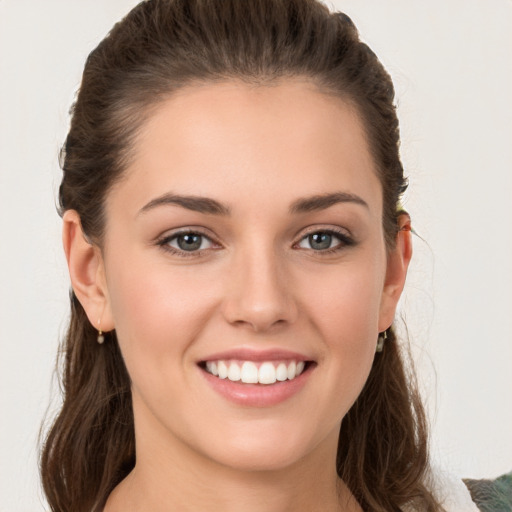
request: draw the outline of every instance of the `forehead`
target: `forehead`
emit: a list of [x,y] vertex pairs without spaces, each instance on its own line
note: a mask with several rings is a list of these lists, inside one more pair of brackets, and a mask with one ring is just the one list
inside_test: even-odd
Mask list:
[[293,202],[294,197],[332,192],[336,189],[367,196],[368,202],[377,202],[376,209],[380,212],[380,187],[361,121],[354,107],[340,98],[322,93],[313,83],[299,80],[287,80],[276,84],[252,86],[239,82],[230,82],[187,86],[156,106],[138,133],[134,143],[132,158],[120,187],[131,193],[129,201],[139,208],[155,196],[168,191],[212,197],[228,203],[234,199],[251,201],[274,200]]

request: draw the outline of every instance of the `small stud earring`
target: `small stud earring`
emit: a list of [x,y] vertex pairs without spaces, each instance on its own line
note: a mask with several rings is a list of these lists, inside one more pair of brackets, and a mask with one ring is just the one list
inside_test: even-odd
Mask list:
[[[103,333],[103,331],[99,328],[98,330],[98,334],[97,339],[98,344],[103,344],[105,340]],[[98,320],[98,328],[100,325],[100,320]]]
[[380,333],[378,339],[376,347],[376,352],[379,353],[383,351],[384,343],[387,338],[387,331],[383,331],[385,332]]

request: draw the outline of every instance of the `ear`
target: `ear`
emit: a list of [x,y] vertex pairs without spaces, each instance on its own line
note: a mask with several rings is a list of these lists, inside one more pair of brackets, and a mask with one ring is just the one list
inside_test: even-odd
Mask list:
[[94,328],[107,332],[113,329],[114,325],[108,295],[103,258],[100,248],[87,240],[83,232],[79,214],[73,210],[67,210],[63,216],[63,243],[73,290],[85,311],[90,322]]
[[388,254],[386,276],[381,300],[379,322],[379,332],[383,332],[390,327],[394,319],[396,308],[404,286],[408,268],[412,255],[411,222],[410,217],[406,212],[399,214],[398,221],[399,230],[396,236],[396,240],[395,247]]

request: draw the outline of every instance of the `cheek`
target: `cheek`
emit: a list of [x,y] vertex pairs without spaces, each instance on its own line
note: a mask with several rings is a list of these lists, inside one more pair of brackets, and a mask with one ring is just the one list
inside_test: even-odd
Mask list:
[[334,408],[332,402],[326,404],[326,414],[334,414],[337,422],[345,414],[359,395],[368,377],[375,355],[378,332],[379,309],[384,277],[383,267],[377,259],[372,265],[351,266],[349,271],[340,268],[329,276],[319,276],[315,281],[315,287],[310,287],[309,306],[310,318],[324,345],[324,359],[322,368],[331,391],[329,395],[337,403]]
[[[166,411],[188,410],[191,406],[182,400],[188,395],[184,392],[190,383],[190,373],[185,370],[191,366],[190,349],[194,344],[211,315],[214,291],[211,286],[205,287],[200,274],[184,267],[178,271],[166,265],[148,264],[147,259],[125,254],[125,258],[116,260],[123,263],[113,266],[110,273],[109,293],[118,341],[132,384],[134,410],[145,418],[152,417],[160,418],[161,424],[171,424],[175,421],[166,416]],[[150,415],[140,411],[151,411]]]
[[109,296],[117,334],[125,359],[133,359],[136,355],[139,360],[155,359],[158,364],[164,364],[162,354],[171,354],[175,356],[183,352],[192,341],[201,328],[213,307],[215,292],[214,286],[204,286],[205,280],[190,268],[184,267],[177,270],[166,265],[149,264],[144,258],[126,255],[115,260],[121,264],[113,265],[109,273]]
[[380,305],[384,278],[383,266],[376,261],[369,265],[353,265],[346,269],[341,266],[333,272],[323,274],[317,274],[313,288],[308,282],[302,283],[308,294],[309,311],[312,311],[311,318],[315,320],[318,328],[324,333],[324,337],[329,340],[337,340],[348,348],[356,349],[363,342],[369,338],[374,338],[377,331]]

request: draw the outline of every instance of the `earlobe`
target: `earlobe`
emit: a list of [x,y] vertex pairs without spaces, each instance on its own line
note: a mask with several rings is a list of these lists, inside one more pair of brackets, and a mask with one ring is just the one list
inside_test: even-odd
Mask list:
[[408,213],[401,213],[398,219],[399,230],[396,236],[396,240],[395,247],[388,254],[386,277],[381,302],[379,322],[379,332],[382,332],[389,328],[393,322],[397,305],[404,287],[408,268],[412,255],[411,221]]
[[109,331],[114,328],[105,276],[103,257],[99,248],[87,240],[82,228],[79,214],[73,210],[67,210],[63,216],[63,244],[73,290],[85,311],[92,326],[103,331]]

